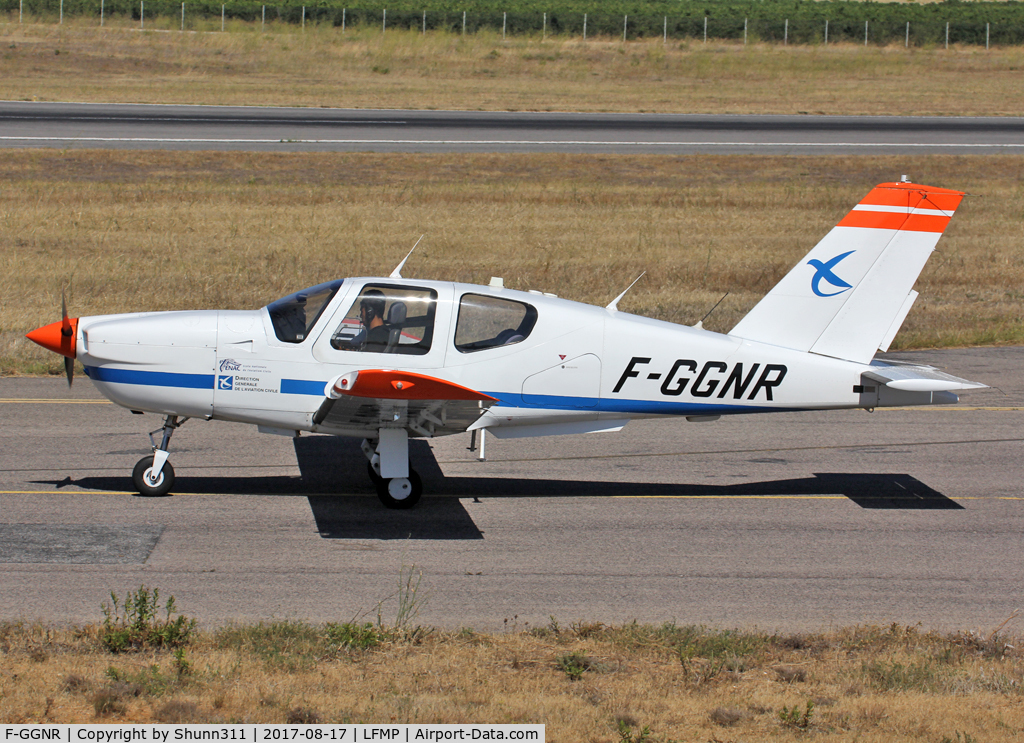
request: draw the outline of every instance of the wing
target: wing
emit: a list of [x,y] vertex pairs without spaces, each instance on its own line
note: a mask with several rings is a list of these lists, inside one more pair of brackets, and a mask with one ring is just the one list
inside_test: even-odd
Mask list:
[[313,423],[326,432],[357,429],[373,432],[383,428],[405,428],[414,436],[432,437],[466,431],[497,399],[458,384],[417,373],[391,370],[362,370],[342,375],[327,384],[324,401],[313,417]]

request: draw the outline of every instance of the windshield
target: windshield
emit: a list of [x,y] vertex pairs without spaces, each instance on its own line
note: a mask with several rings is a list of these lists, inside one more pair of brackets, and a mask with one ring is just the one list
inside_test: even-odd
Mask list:
[[274,302],[267,306],[275,332],[279,340],[290,343],[301,343],[306,339],[323,311],[341,287],[343,280],[336,280],[308,288],[287,296]]

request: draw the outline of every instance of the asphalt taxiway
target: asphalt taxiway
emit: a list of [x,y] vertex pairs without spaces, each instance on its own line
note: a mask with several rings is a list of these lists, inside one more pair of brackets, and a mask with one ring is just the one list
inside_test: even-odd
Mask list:
[[174,495],[150,500],[131,493],[130,470],[147,449],[146,431],[159,427],[157,416],[136,416],[103,401],[85,378],[69,391],[62,379],[2,379],[0,387],[0,619],[95,622],[111,590],[121,593],[144,584],[176,596],[179,608],[208,624],[274,618],[322,621],[394,615],[400,577],[411,570],[422,573],[419,621],[439,626],[493,629],[578,620],[700,623],[793,631],[859,623],[903,622],[943,629],[993,628],[1024,603],[1024,429],[1024,347],[922,352],[904,355],[994,387],[970,393],[955,407],[746,416],[705,423],[665,420],[631,422],[621,433],[501,441],[488,437],[486,463],[467,450],[468,435],[417,443],[412,452],[427,493],[416,510],[385,511],[373,495],[355,442],[314,435],[292,439],[258,434],[253,427],[192,420],[176,433],[171,449],[178,480]]

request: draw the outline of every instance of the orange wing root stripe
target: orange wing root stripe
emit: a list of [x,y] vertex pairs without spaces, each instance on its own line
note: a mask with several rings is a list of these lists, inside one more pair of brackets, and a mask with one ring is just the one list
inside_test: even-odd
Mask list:
[[346,375],[333,386],[334,393],[366,398],[411,400],[462,400],[497,401],[495,398],[452,382],[416,373],[390,370],[362,370],[352,375]]

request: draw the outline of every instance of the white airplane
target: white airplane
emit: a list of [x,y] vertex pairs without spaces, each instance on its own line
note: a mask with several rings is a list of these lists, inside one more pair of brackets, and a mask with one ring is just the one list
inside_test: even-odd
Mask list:
[[70,384],[74,358],[105,397],[133,412],[165,415],[161,438],[133,470],[134,485],[142,495],[165,495],[175,483],[167,449],[174,431],[190,417],[255,424],[261,432],[295,437],[305,432],[360,438],[380,500],[389,508],[409,508],[419,500],[423,487],[408,458],[409,439],[484,430],[499,438],[618,431],[632,419],[682,415],[689,421],[709,421],[735,414],[955,403],[957,391],[985,387],[925,366],[873,359],[876,350],[887,350],[918,294],[911,288],[965,193],[910,183],[906,179],[877,186],[726,335],[619,312],[620,295],[606,307],[590,306],[541,293],[509,290],[496,278],[487,286],[401,278],[405,259],[388,278],[346,278],[307,288],[253,311],[178,311],[67,318],[29,333],[28,338],[64,356]]

